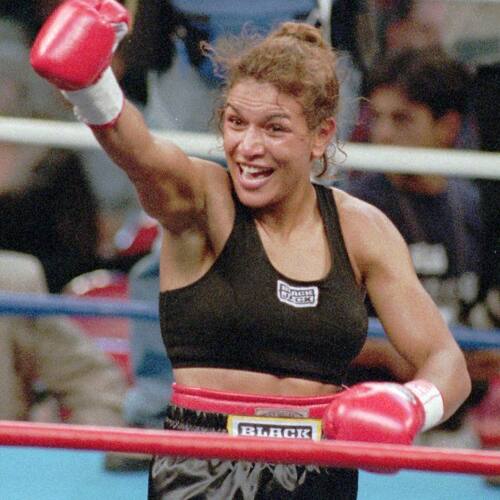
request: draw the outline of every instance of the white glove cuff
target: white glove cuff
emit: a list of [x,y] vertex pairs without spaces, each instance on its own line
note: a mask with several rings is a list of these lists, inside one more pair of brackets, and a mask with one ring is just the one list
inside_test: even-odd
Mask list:
[[414,394],[424,407],[425,419],[422,431],[425,431],[433,427],[439,423],[443,417],[444,413],[444,406],[442,397],[440,392],[435,385],[428,381],[421,379],[405,383],[404,386]]
[[81,121],[90,126],[104,126],[112,124],[118,117],[123,109],[124,99],[123,93],[111,69],[107,68],[103,73],[99,80],[93,85],[77,91],[62,91],[63,95],[73,104],[76,117]]

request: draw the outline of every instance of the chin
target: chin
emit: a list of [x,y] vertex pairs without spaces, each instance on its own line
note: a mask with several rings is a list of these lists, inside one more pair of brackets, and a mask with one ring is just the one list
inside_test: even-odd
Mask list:
[[263,190],[249,191],[241,188],[241,186],[235,185],[236,194],[240,202],[244,205],[249,208],[256,209],[264,208],[272,203],[272,199],[269,194],[262,191]]

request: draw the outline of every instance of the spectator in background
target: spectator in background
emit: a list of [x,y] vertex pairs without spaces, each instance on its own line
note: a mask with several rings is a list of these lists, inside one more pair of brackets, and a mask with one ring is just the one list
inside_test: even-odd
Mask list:
[[[98,264],[99,228],[97,202],[88,180],[80,157],[74,153],[45,146],[10,143],[0,143],[0,213],[2,217],[0,228],[0,249],[24,252],[38,257],[44,267],[50,292],[59,292],[68,281],[79,274],[95,269]],[[48,86],[37,77],[28,63],[28,47],[25,33],[19,24],[0,18],[0,115],[28,118],[60,118],[68,112],[59,96]]]
[[[477,187],[473,181],[435,175],[416,175],[389,173],[372,173],[355,175],[345,188],[348,192],[376,206],[387,215],[401,232],[409,246],[414,265],[421,281],[450,325],[467,324],[470,310],[478,300],[482,234],[479,211],[480,199]],[[435,148],[451,148],[455,143],[468,108],[472,80],[472,76],[461,63],[453,60],[436,47],[394,52],[379,62],[367,76],[365,89],[370,115],[368,131],[371,142],[375,144]],[[356,368],[351,372],[352,382],[370,378],[402,380],[412,376],[412,369],[385,341],[369,340],[355,363]],[[462,423],[465,410],[474,405],[482,398],[489,380],[499,372],[500,364],[499,351],[466,352],[469,371],[474,382],[472,394],[467,402],[445,426],[453,430]],[[368,305],[372,316],[375,311]]]
[[[124,186],[113,177],[117,170],[131,188],[131,184],[126,176],[113,165],[88,161],[90,154],[47,146],[16,143],[4,143],[0,142],[0,211],[2,218],[0,229],[0,249],[17,251],[36,256],[43,264],[50,293],[60,293],[65,285],[76,276],[99,268],[112,269],[125,272],[145,253],[135,253],[121,247],[116,240],[117,227],[131,226],[138,217],[124,200],[128,195],[120,190]],[[58,93],[35,75],[28,61],[28,37],[22,24],[11,19],[0,18],[0,115],[25,118],[66,119],[72,114]],[[99,151],[109,164],[109,159]],[[92,173],[91,165],[97,169]]]
[[[435,0],[394,0],[380,3],[375,10],[378,27],[374,52],[370,59],[371,64],[365,67],[364,75],[378,64],[379,60],[391,54],[412,49],[436,49],[443,50],[450,57],[455,58],[444,44],[444,23],[446,8],[443,3]],[[476,121],[472,114],[468,113],[462,117],[462,123],[460,133],[456,137],[454,146],[462,148],[469,148],[476,149],[478,145],[478,135]],[[358,142],[369,142],[368,125],[369,105],[362,100],[357,123],[351,135],[351,140]],[[469,109],[472,103],[469,99]]]
[[[99,252],[108,259],[112,258],[117,251],[114,240],[115,235],[121,226],[136,216],[139,209],[133,187],[126,175],[116,168],[106,155],[96,148],[78,151],[80,169],[87,178],[86,183],[93,192],[97,206],[100,237]],[[0,38],[4,32],[5,21],[17,25],[17,30],[23,30],[29,46],[45,19],[60,2],[60,0],[5,0],[0,3],[0,18],[3,24],[0,30]],[[74,121],[74,116],[58,94],[53,94],[45,105],[42,117],[48,118]],[[26,63],[23,49],[18,49],[17,61],[16,66]],[[119,265],[126,271],[130,266],[128,262],[120,262]],[[14,108],[10,115],[15,116],[19,115]],[[60,110],[58,114],[53,113],[56,109]],[[20,115],[28,118],[32,115]],[[50,117],[46,114],[50,110]],[[41,87],[38,81],[36,84]]]
[[[451,4],[445,3],[442,19],[443,43],[447,49],[454,57],[467,63],[475,69],[475,76],[473,98],[473,108],[477,119],[479,138],[479,148],[483,151],[499,153],[500,149],[500,106],[498,99],[500,92],[500,10],[500,3],[484,1]],[[477,328],[500,328],[500,181],[496,179],[481,179],[477,181],[481,194],[481,214],[484,226],[484,234],[482,257],[481,288],[480,293],[481,303],[475,308],[470,317],[471,324]]]
[[[479,217],[479,197],[477,187],[471,181],[434,175],[380,174],[364,174],[353,179],[346,190],[378,207],[390,218],[403,235],[409,246],[418,275],[450,324],[465,322],[470,308],[477,298],[480,266],[481,225]],[[438,49],[426,48],[399,52],[379,62],[366,79],[365,93],[370,107],[369,137],[373,144],[436,148],[450,148],[454,145],[467,111],[471,86],[471,76],[461,64],[452,60]]]
[[[54,398],[63,411],[54,415],[74,424],[123,426],[122,406],[126,388],[125,375],[70,319],[56,316],[39,317],[9,316],[0,315],[0,419],[17,420],[30,420],[42,386],[44,396]],[[47,290],[43,269],[39,261],[31,256],[14,252],[0,251],[0,291],[45,294]]]
[[432,46],[441,46],[443,41],[442,38],[442,21],[444,13],[444,7],[441,2],[422,0],[404,0],[395,3],[399,3],[398,14],[389,23],[384,34],[384,49],[386,53],[390,53],[413,48],[422,48]]

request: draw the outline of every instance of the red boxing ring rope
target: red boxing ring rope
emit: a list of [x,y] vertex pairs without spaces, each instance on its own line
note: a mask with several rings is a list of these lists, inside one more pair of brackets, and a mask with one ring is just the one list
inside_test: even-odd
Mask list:
[[111,427],[83,426],[63,424],[38,424],[22,422],[0,421],[0,445],[76,449],[100,451],[116,451],[203,458],[216,458],[228,460],[238,460],[261,461],[274,463],[312,464],[327,466],[393,471],[403,469],[485,475],[500,475],[500,452],[434,448],[430,447],[378,444],[341,441],[324,441],[316,442],[307,440],[245,437],[236,437],[215,433],[203,433],[149,430]]

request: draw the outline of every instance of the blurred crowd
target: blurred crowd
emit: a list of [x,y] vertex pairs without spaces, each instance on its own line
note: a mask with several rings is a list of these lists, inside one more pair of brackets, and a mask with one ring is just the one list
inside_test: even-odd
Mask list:
[[[342,84],[337,151],[348,141],[403,147],[466,149],[499,153],[500,37],[500,4],[492,2],[452,2],[420,0],[261,0],[235,2],[223,0],[123,0],[133,16],[133,29],[118,50],[112,65],[127,96],[140,107],[152,128],[201,132],[217,132],[211,104],[220,87],[220,78],[200,48],[201,41],[218,42],[244,30],[262,34],[284,19],[304,20],[320,26],[339,54],[338,69]],[[157,224],[140,211],[133,188],[124,174],[99,150],[70,150],[44,146],[0,142],[0,290],[81,294],[82,279],[88,289],[100,289],[103,296],[119,280],[126,283],[117,295],[155,302],[158,290]],[[102,351],[83,324],[64,318],[22,320],[22,328],[11,318],[0,316],[0,337],[3,375],[0,379],[0,418],[23,419],[49,418],[35,412],[40,401],[56,401],[57,410],[50,417],[74,422],[161,428],[172,379],[171,368],[160,337],[159,326],[149,322],[132,322],[124,334],[130,343],[131,373],[126,373]],[[500,180],[474,178],[474,164],[468,178],[429,174],[347,171],[341,169],[331,182],[378,207],[390,217],[407,241],[417,273],[451,326],[464,326],[482,330],[500,328]],[[0,116],[74,121],[72,113],[61,97],[31,70],[28,51],[38,29],[59,0],[4,0],[0,5]],[[455,430],[464,424],[464,416],[499,396],[490,394],[500,375],[500,348],[466,353],[476,390],[447,430]],[[410,370],[383,341],[369,341],[352,369],[351,382],[367,379],[405,380]],[[105,278],[95,281],[95,270],[103,270]]]

